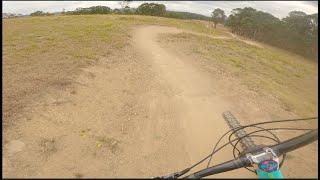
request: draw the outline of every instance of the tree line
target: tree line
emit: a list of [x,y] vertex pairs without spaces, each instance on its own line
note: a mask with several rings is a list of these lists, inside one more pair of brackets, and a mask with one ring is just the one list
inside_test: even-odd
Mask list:
[[110,14],[112,11],[112,9],[106,6],[91,6],[93,7],[83,8],[76,8],[76,10],[72,11],[64,12],[64,14],[78,15],[83,14]]
[[54,15],[52,13],[40,11],[36,11],[32,13],[31,12],[30,16],[49,16]]
[[141,4],[138,8],[130,8],[129,5],[130,1],[121,1],[121,3],[120,4],[122,8],[118,9],[119,8],[112,9],[106,6],[94,6],[86,8],[77,8],[76,10],[72,11],[63,12],[63,14],[73,15],[86,14],[124,14],[128,15],[132,14],[143,15],[158,16],[171,18],[184,19],[191,19],[206,20],[210,20],[210,17],[194,13],[185,12],[171,11],[167,11],[165,5],[157,3],[145,3]]
[[165,15],[164,16],[169,18],[186,19],[191,19],[202,20],[206,20],[206,21],[210,20],[210,17],[194,13],[187,12],[171,11],[166,11]]
[[86,8],[77,8],[76,10],[72,11],[65,12],[65,14],[75,15],[82,14],[137,14],[141,15],[160,16],[165,16],[166,12],[166,8],[165,5],[156,3],[145,3],[141,4],[138,8],[130,8],[128,5],[129,1],[122,1],[121,4],[122,8],[121,9],[117,9],[117,8],[113,10],[110,8],[106,6],[94,6]]
[[[260,11],[250,7],[240,8],[233,9],[230,15],[227,17],[222,9],[217,8],[212,12],[211,17],[204,16],[199,14],[186,12],[167,11],[165,5],[156,3],[143,3],[137,8],[130,8],[129,5],[130,1],[121,1],[121,9],[112,9],[106,6],[94,6],[86,8],[78,8],[73,11],[63,12],[62,14],[76,15],[83,14],[132,14],[156,16],[183,19],[195,19],[213,21],[215,29],[218,23],[220,23],[231,29],[232,33],[268,44],[302,55],[309,58],[314,58],[318,56],[317,47],[318,49],[318,34],[317,36],[318,28],[318,14],[307,15],[306,13],[299,11],[293,11],[288,14],[288,16],[282,19],[277,18],[268,13]],[[33,16],[43,16],[52,15],[49,13],[45,13],[40,11],[29,14]]]
[[225,26],[230,27],[231,31],[236,34],[265,43],[288,50],[293,52],[310,58],[314,58],[318,56],[318,50],[317,52],[318,44],[318,14],[307,15],[306,13],[299,11],[293,11],[288,14],[288,16],[282,19],[277,18],[272,15],[268,13],[256,10],[250,7],[240,8],[233,9],[231,15],[223,22]]

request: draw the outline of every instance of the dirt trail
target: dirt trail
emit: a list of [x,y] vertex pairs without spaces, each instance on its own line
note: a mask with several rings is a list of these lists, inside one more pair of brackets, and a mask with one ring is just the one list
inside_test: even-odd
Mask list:
[[231,39],[236,37],[231,36],[233,37],[221,36],[215,36],[208,34],[196,32],[188,30],[183,30],[184,33],[189,33],[195,35],[208,37],[214,39]]
[[248,40],[247,40],[242,37],[236,35],[230,32],[229,33],[232,37],[233,38],[234,38],[250,45],[257,46],[255,47],[263,48],[265,46],[267,45],[261,45],[263,44],[256,41]]
[[[149,26],[145,27],[141,27],[137,29],[134,41],[138,50],[148,59],[154,63],[154,68],[158,75],[163,77],[173,90],[169,101],[162,101],[162,106],[166,106],[171,105],[174,109],[176,114],[181,114],[180,116],[176,116],[173,120],[178,122],[181,126],[181,131],[176,133],[184,135],[183,141],[176,144],[175,148],[179,148],[180,144],[184,144],[186,150],[191,162],[195,162],[208,153],[208,152],[218,137],[228,130],[227,125],[222,118],[221,114],[223,111],[230,110],[231,104],[227,101],[219,96],[219,85],[214,83],[211,78],[200,70],[194,67],[181,57],[169,53],[157,43],[157,36],[161,33],[179,33],[183,31],[172,28],[153,26]],[[231,157],[228,151],[224,151],[217,157],[214,158],[219,162],[229,159]],[[221,175],[221,177],[231,177],[239,172],[236,171]],[[252,175],[239,169],[244,177],[252,177]],[[159,101],[161,97],[159,97],[154,101]]]
[[[191,63],[192,59],[167,50],[161,47],[157,36],[162,33],[176,33],[183,32],[178,29],[160,26],[139,26],[133,30],[132,43],[122,53],[110,55],[90,68],[83,69],[83,73],[75,80],[75,89],[47,92],[46,96],[35,104],[29,110],[30,114],[12,129],[8,129],[5,134],[4,165],[4,177],[150,177],[164,174],[182,169],[196,162],[208,154],[217,140],[228,128],[221,115],[222,111],[230,110],[245,117],[265,118],[269,116],[263,112],[264,107],[259,107],[241,100],[235,90],[230,84],[219,81],[200,68]],[[240,169],[230,172],[213,176],[215,177],[256,177],[244,169]],[[214,164],[231,159],[230,149],[226,148],[212,159]],[[205,166],[201,165],[198,169]]]
[[226,40],[231,39],[235,39],[243,42],[247,44],[261,48],[262,48],[266,45],[263,45],[263,44],[256,41],[248,40],[238,36],[230,32],[228,33],[232,36],[231,37],[223,36],[215,36],[203,33],[196,32],[188,30],[183,30],[184,33],[188,33],[199,36],[203,36],[213,39],[222,39]]

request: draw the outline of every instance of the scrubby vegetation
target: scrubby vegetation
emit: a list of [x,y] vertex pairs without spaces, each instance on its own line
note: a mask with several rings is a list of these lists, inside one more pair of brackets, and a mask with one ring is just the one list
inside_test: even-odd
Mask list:
[[31,12],[30,16],[47,16],[54,15],[48,12],[38,11],[37,11],[32,13]]
[[317,48],[319,43],[317,42],[318,36],[317,34],[318,30],[318,14],[307,15],[306,13],[299,11],[294,11],[290,12],[286,18],[281,19],[281,20],[268,13],[256,10],[252,8],[247,7],[242,9],[240,8],[234,9],[231,14],[226,21],[226,25],[231,28],[232,32],[237,34],[243,36],[262,42],[270,44],[290,51],[310,58],[316,58],[318,54]]

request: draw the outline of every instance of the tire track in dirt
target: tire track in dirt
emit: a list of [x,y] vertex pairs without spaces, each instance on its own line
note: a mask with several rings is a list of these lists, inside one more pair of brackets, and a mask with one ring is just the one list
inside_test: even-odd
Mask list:
[[[150,60],[153,64],[154,69],[158,75],[162,77],[170,86],[173,90],[170,100],[162,100],[162,106],[173,106],[175,112],[181,116],[176,116],[174,120],[181,126],[181,131],[176,134],[183,134],[183,142],[176,142],[175,148],[179,148],[183,144],[190,160],[190,164],[199,160],[207,154],[208,154],[214,143],[228,128],[221,115],[222,112],[230,109],[230,103],[220,98],[215,90],[218,88],[208,76],[200,71],[177,56],[169,53],[158,44],[157,37],[160,33],[178,33],[182,31],[173,28],[154,26],[143,26],[136,29],[134,37],[135,46],[145,58]],[[218,157],[214,157],[216,161],[221,162],[231,159],[230,152],[225,150],[220,153]],[[241,169],[236,171],[221,175],[221,177],[231,177],[235,174],[241,172],[243,177],[253,177],[249,174]],[[180,161],[176,157],[175,161]],[[161,99],[160,96],[155,98]],[[153,132],[145,132],[148,134]],[[214,176],[219,177],[220,175]]]
[[[164,43],[160,45],[159,34],[174,34],[187,32],[178,29],[158,26],[143,26],[136,29],[134,38],[135,46],[140,53],[153,64],[153,68],[157,75],[162,77],[172,89],[171,94],[170,101],[166,100],[162,101],[164,107],[167,104],[175,108],[175,113],[181,116],[175,116],[174,121],[178,121],[181,126],[178,134],[183,135],[183,141],[174,140],[176,149],[183,149],[180,147],[184,144],[184,148],[189,157],[189,165],[203,158],[211,149],[222,134],[229,130],[225,122],[221,116],[222,112],[229,110],[235,114],[239,119],[242,124],[246,124],[273,119],[298,118],[293,112],[287,112],[271,99],[267,99],[262,97],[251,96],[253,92],[249,91],[246,87],[240,85],[237,79],[226,77],[218,73],[208,73],[207,71],[195,57],[187,56],[180,52],[184,47],[169,49],[167,48],[171,47]],[[282,170],[286,177],[298,177],[308,176],[313,177],[316,173],[317,162],[312,159],[313,155],[300,160],[301,154],[315,153],[316,142],[311,146],[302,148],[294,152],[289,154],[287,164]],[[243,168],[211,176],[215,178],[256,178],[256,176]],[[213,157],[213,164],[220,163],[232,159],[232,152],[230,146]],[[286,139],[294,137],[296,132],[283,132],[280,137]],[[258,139],[255,143],[268,144],[264,139]],[[309,163],[313,165],[309,168],[305,168],[304,163]],[[306,127],[310,127],[306,122],[302,122],[300,125]],[[284,125],[297,127],[298,124],[292,123]],[[299,171],[295,171],[291,168],[302,169]],[[177,157],[172,161],[176,161],[181,157]],[[198,169],[205,168],[201,165]],[[204,63],[207,67],[210,63]],[[307,175],[303,172],[309,172]],[[212,75],[216,74],[217,78]]]

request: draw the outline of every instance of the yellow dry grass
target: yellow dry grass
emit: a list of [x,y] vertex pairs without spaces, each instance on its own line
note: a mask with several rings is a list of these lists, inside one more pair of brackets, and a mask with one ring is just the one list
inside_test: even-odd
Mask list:
[[146,16],[99,15],[79,15],[75,16],[61,16],[39,17],[33,17],[10,19],[3,19],[3,91],[4,104],[3,108],[5,125],[18,115],[21,115],[27,105],[35,101],[44,93],[50,89],[59,90],[69,87],[72,83],[72,78],[76,75],[80,68],[93,64],[100,58],[108,56],[109,54],[121,49],[128,43],[129,35],[129,30],[132,25],[154,24],[172,26],[179,28],[217,35],[227,35],[224,31],[208,29],[202,21],[183,20]]
[[170,35],[163,41],[169,41],[178,42],[182,44],[186,44],[192,52],[197,54],[209,61],[237,76],[240,81],[251,89],[257,92],[261,95],[272,96],[281,101],[284,109],[295,113],[301,116],[316,116],[317,112],[317,83],[318,73],[317,62],[302,57],[289,52],[268,46],[259,47],[245,43],[236,39],[212,39],[200,36],[196,36],[187,33],[183,33],[178,35]]

